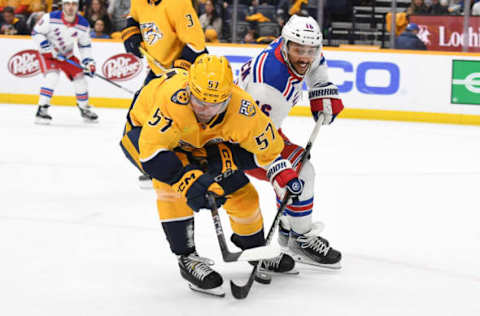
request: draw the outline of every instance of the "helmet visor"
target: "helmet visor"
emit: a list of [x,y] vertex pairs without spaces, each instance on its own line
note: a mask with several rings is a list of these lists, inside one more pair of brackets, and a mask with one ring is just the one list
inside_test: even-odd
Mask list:
[[229,97],[225,100],[221,102],[216,103],[212,103],[204,101],[199,99],[193,94],[191,94],[191,101],[192,107],[198,119],[202,122],[206,122],[210,120],[215,115],[223,112],[226,108],[229,102],[231,97]]
[[290,42],[287,48],[287,50],[288,54],[294,58],[314,58],[318,55],[320,48],[319,46],[311,46],[303,45],[292,42]]

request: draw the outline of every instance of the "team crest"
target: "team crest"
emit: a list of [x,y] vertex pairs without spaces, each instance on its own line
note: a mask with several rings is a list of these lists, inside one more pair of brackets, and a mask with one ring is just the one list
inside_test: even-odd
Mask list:
[[171,97],[171,101],[178,104],[183,105],[187,105],[189,102],[189,96],[186,90],[185,89],[181,89],[177,91],[176,91],[174,95]]
[[156,24],[152,22],[147,22],[149,23],[144,23],[140,24],[140,27],[144,41],[150,46],[154,45],[157,41],[163,38],[163,34],[156,25]]
[[256,110],[254,104],[246,100],[242,100],[241,102],[241,106],[239,112],[239,113],[248,117],[251,117],[255,115],[256,114]]

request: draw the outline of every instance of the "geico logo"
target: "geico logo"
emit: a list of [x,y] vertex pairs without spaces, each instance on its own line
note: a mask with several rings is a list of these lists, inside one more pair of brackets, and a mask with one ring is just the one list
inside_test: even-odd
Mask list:
[[[359,92],[366,94],[389,95],[394,94],[399,90],[400,80],[400,69],[396,64],[389,62],[372,62],[370,61],[359,63],[355,70],[354,66],[351,62],[343,60],[328,60],[327,62],[329,69],[339,68],[346,74],[352,73],[354,76],[347,76],[342,83],[342,76],[330,74],[333,81],[337,86],[340,93],[346,93],[353,90],[354,85]],[[387,72],[389,77],[388,85],[375,83],[371,83],[372,79],[376,82],[380,82],[384,83],[385,74],[381,72]]]
[[182,179],[182,181],[179,185],[177,191],[179,192],[183,192],[189,186],[190,182],[193,182],[196,178],[196,177],[195,173],[191,173],[191,174]]

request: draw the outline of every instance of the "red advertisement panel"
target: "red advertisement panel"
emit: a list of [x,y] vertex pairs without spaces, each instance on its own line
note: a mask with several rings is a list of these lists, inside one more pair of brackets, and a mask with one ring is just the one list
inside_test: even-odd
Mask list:
[[467,34],[464,34],[463,29],[464,16],[410,16],[410,22],[417,23],[420,29],[418,36],[426,45],[428,50],[457,51],[462,51],[464,41],[467,41],[469,52],[480,52],[480,17],[471,16],[469,22],[469,26]]

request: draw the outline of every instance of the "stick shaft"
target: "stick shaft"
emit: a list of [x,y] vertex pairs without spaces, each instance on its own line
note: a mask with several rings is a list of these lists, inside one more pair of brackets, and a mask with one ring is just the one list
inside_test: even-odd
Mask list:
[[[95,73],[94,75],[99,78],[104,80],[117,87],[131,94],[133,94],[135,93],[131,90],[122,86],[119,84],[99,74]],[[65,59],[60,59],[70,64],[79,68],[83,70],[87,70],[86,68],[79,64],[74,61],[67,58],[63,58]]]

